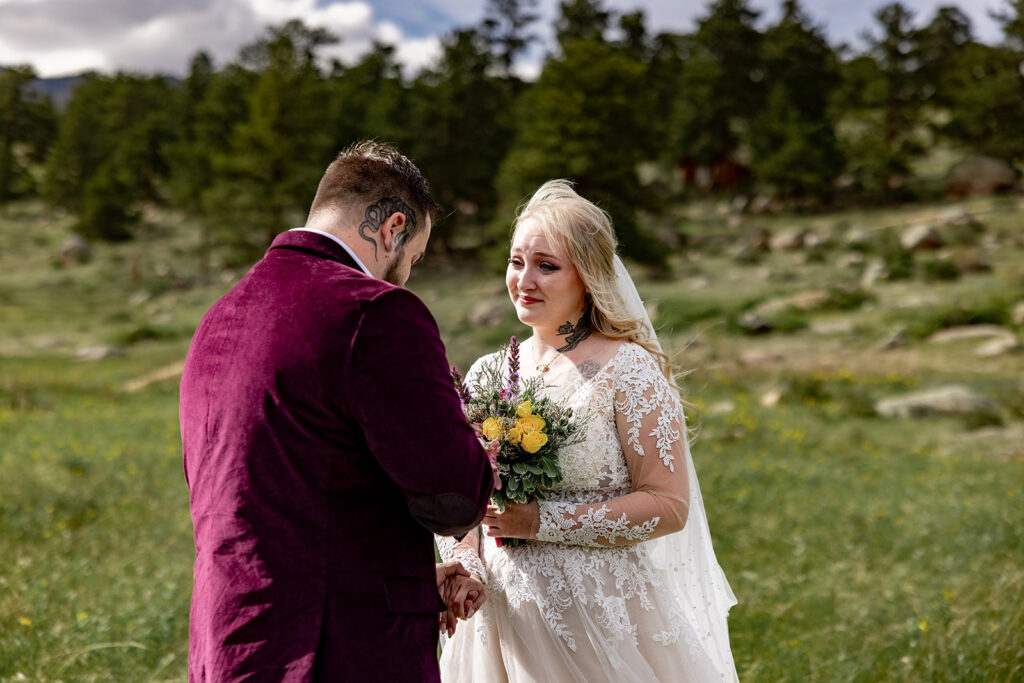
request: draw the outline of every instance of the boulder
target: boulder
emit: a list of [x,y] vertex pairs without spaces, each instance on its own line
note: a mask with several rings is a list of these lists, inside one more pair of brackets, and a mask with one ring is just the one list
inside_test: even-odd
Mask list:
[[954,166],[947,179],[947,191],[951,196],[960,197],[976,195],[989,195],[1013,190],[1017,183],[1016,175],[1012,167],[1002,160],[982,155],[975,155],[966,158]]
[[1015,304],[1012,309],[1011,317],[1013,324],[1019,326],[1024,324],[1024,301],[1020,301]]
[[774,198],[768,195],[756,195],[747,206],[747,212],[755,214],[762,214],[771,212],[776,208]]
[[855,328],[853,321],[847,318],[840,318],[838,319],[830,320],[812,321],[810,328],[811,332],[818,335],[844,335],[852,333]]
[[772,251],[793,251],[798,250],[804,247],[809,232],[805,229],[788,229],[771,236],[770,245]]
[[829,244],[828,240],[817,232],[809,230],[805,233],[802,246],[807,249],[822,249],[830,245]]
[[710,279],[703,275],[699,275],[685,279],[681,283],[684,290],[695,290],[706,289],[712,285]]
[[850,249],[862,250],[868,247],[871,242],[871,233],[866,229],[859,226],[854,226],[845,231],[840,241],[841,245],[845,248]]
[[748,243],[739,245],[732,253],[732,258],[733,262],[744,265],[749,265],[759,262],[761,257],[761,251]]
[[88,242],[83,238],[79,236],[72,236],[63,241],[60,246],[59,255],[60,264],[64,267],[68,267],[86,263],[92,258],[92,250]]
[[865,263],[865,256],[860,252],[852,251],[841,255],[837,260],[836,264],[839,268],[846,269],[859,269]]
[[724,400],[723,401],[719,401],[709,406],[707,413],[710,416],[714,416],[726,414],[734,412],[736,408],[736,404],[732,401]]
[[980,325],[968,325],[949,328],[937,331],[928,337],[926,341],[930,343],[940,344],[994,337],[1002,339],[1015,339],[1013,332],[1007,328],[995,325],[978,324]]
[[935,220],[940,227],[982,227],[983,225],[979,219],[972,213],[968,210],[962,207],[951,207],[944,210],[937,215]]
[[770,250],[771,238],[771,232],[763,227],[756,227],[747,232],[744,239],[748,245],[757,250],[766,252]]
[[880,281],[888,278],[888,270],[884,262],[880,259],[872,259],[866,266],[861,276],[860,282],[860,286],[868,289]]
[[125,353],[121,347],[109,345],[97,345],[93,346],[80,347],[76,353],[76,360],[85,362],[102,360],[108,358],[121,356]]
[[874,346],[875,350],[886,351],[906,346],[905,329],[901,328],[892,333],[880,342]]
[[754,349],[742,352],[739,359],[742,365],[754,367],[764,367],[776,365],[784,361],[784,357],[780,353],[765,349]]
[[910,251],[936,250],[946,245],[945,241],[936,229],[931,225],[927,223],[921,223],[909,227],[900,235],[900,243],[904,250]]
[[989,341],[979,346],[975,351],[975,355],[982,358],[989,358],[996,357],[1007,354],[1020,352],[1024,347],[1016,337],[1000,337]]
[[991,272],[993,269],[992,263],[987,251],[979,248],[961,248],[954,251],[952,258],[952,262],[958,272],[962,274]]
[[969,388],[961,385],[949,385],[933,389],[883,399],[876,404],[875,409],[880,416],[888,418],[915,418],[935,416],[963,416],[972,415],[993,416],[998,415],[999,406],[991,399],[978,395]]
[[746,211],[750,203],[750,198],[744,195],[737,195],[730,201],[729,208],[730,212],[734,214],[741,214]]
[[772,326],[770,322],[749,311],[740,315],[737,320],[737,324],[740,328],[749,333],[756,334],[766,333],[772,331]]

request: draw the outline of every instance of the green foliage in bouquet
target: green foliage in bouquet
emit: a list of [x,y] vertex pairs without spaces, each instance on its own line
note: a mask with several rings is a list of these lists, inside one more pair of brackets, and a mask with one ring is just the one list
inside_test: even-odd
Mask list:
[[[484,366],[469,387],[453,367],[453,377],[461,398],[468,421],[479,429],[484,439],[490,442],[500,480],[500,486],[492,493],[492,502],[502,509],[510,502],[526,503],[532,500],[543,500],[546,492],[561,481],[562,475],[557,456],[560,449],[581,441],[586,419],[573,414],[572,409],[542,396],[543,380],[538,377],[522,380],[519,376],[519,345],[513,335],[508,346],[503,348]],[[507,378],[504,371],[506,357],[508,368]]]

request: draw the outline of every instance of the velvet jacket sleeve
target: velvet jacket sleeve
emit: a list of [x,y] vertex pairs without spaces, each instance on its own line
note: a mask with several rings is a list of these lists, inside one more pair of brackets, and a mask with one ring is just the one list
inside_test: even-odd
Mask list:
[[420,523],[436,534],[460,535],[475,527],[483,517],[492,484],[492,475],[485,452],[466,420],[447,369],[447,361],[436,324],[423,303],[407,289],[388,289],[366,303],[350,349],[346,403],[363,429],[368,446],[381,466],[403,491],[410,512]]

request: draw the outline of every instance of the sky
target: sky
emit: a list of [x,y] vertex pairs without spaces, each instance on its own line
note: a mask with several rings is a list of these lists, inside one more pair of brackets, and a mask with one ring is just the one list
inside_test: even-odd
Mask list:
[[[309,25],[326,27],[342,39],[324,54],[350,64],[378,41],[395,45],[398,58],[410,74],[431,63],[440,52],[440,38],[455,28],[478,24],[484,13],[484,0],[0,0],[0,65],[29,63],[44,77],[67,75],[90,69],[108,73],[119,70],[183,75],[192,56],[203,48],[220,65],[236,57],[239,48],[260,36],[266,26],[299,17]],[[856,45],[863,30],[873,27],[872,13],[888,0],[801,0],[806,11],[825,31],[833,45],[844,42]],[[696,19],[705,14],[710,0],[605,0],[606,8],[620,12],[644,10],[649,32],[693,30]],[[927,23],[940,5],[956,5],[972,19],[976,37],[990,43],[1000,39],[998,25],[988,15],[990,10],[1003,8],[1007,0],[902,0],[915,13],[918,23]],[[543,19],[534,26],[544,42],[523,59],[519,72],[528,77],[537,72],[545,50],[552,40],[550,26],[557,12],[558,0],[540,0],[539,9]],[[762,24],[776,18],[781,0],[749,0],[760,11]]]

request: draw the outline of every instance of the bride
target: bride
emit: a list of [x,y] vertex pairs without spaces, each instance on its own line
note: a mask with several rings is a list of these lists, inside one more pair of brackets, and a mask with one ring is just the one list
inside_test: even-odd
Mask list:
[[[521,376],[542,375],[548,396],[590,416],[585,440],[558,453],[564,480],[542,501],[489,509],[482,527],[460,539],[437,538],[444,561],[458,560],[485,583],[489,600],[445,645],[440,662],[443,680],[468,682],[737,681],[728,639],[727,612],[737,602],[715,557],[688,444],[682,409],[667,360],[627,271],[615,254],[616,240],[608,214],[577,194],[566,180],[553,180],[542,185],[516,220],[505,281],[519,317],[534,333],[521,347]],[[530,539],[519,547],[497,546],[494,536]],[[478,360],[466,377],[470,387],[481,366],[492,355]]]

